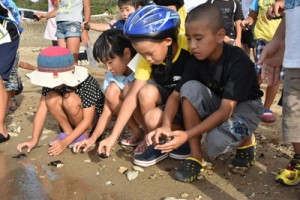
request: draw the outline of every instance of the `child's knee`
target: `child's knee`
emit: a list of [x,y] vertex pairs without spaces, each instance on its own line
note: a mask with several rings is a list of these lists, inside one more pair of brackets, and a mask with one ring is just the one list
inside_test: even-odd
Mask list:
[[156,86],[155,86],[151,84],[148,84],[146,85],[140,89],[139,93],[138,94],[138,98],[139,102],[144,103],[142,104],[146,104],[151,102],[152,103],[153,101],[157,102],[158,96],[160,96],[159,92]]
[[62,105],[62,96],[60,96],[57,92],[53,91],[50,91],[45,97],[45,102],[48,107],[59,106],[57,105]]
[[[105,92],[105,97],[110,103],[113,99],[114,100],[119,98],[120,93],[120,89],[119,86],[115,83],[110,83]],[[118,98],[116,98],[117,96]]]

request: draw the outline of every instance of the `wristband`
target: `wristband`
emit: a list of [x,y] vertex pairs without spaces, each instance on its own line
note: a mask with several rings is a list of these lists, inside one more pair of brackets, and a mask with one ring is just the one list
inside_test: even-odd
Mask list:
[[83,23],[84,25],[84,30],[85,30],[89,31],[90,29],[90,27],[89,22],[85,22]]

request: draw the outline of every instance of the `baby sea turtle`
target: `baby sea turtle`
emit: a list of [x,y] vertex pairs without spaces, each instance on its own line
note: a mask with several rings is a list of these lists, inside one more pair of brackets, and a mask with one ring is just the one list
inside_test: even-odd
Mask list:
[[27,155],[23,153],[21,153],[17,155],[12,157],[13,158],[19,159],[23,159],[27,157]]

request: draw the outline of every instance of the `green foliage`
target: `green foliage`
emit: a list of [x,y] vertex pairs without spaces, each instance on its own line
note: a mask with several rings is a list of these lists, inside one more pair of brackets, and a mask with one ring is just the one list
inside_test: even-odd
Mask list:
[[[101,14],[107,11],[113,14],[115,14],[118,12],[117,1],[118,0],[90,0],[91,10],[91,14],[93,15],[97,14]],[[18,7],[23,8],[33,9],[36,10],[47,11],[48,9],[48,0],[40,0],[36,3],[34,3],[29,0],[14,0],[14,1]]]

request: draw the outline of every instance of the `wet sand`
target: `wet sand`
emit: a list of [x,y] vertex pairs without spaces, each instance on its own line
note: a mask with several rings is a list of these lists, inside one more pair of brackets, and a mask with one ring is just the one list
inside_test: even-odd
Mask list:
[[[174,180],[174,173],[179,161],[168,158],[155,166],[144,168],[144,172],[140,172],[136,179],[129,181],[126,176],[118,171],[119,167],[125,167],[132,171],[132,149],[115,145],[111,157],[102,159],[95,155],[97,147],[84,154],[73,154],[71,150],[67,149],[60,155],[56,157],[49,156],[47,152],[48,141],[54,137],[58,131],[58,126],[50,116],[48,117],[38,146],[24,159],[11,158],[17,155],[16,147],[18,143],[28,140],[31,135],[34,116],[40,97],[41,88],[32,85],[24,75],[29,72],[19,68],[24,84],[24,91],[17,98],[20,107],[12,114],[7,116],[6,120],[11,137],[8,142],[0,144],[0,199],[84,199],[125,200],[129,199],[154,200],[163,199],[167,197],[173,197],[177,199],[188,199],[192,200],[209,199],[239,200],[244,199],[270,200],[279,199],[300,200],[300,186],[292,187],[284,187],[275,183],[274,178],[276,173],[287,164],[292,153],[290,144],[281,143],[281,108],[276,105],[279,98],[279,93],[272,108],[277,117],[277,121],[272,124],[261,123],[256,133],[258,143],[257,148],[257,162],[249,171],[239,174],[235,174],[230,171],[229,166],[234,152],[223,155],[212,162],[212,167],[204,171],[197,181],[190,183],[182,183]],[[36,59],[39,48],[21,47],[21,60],[36,65]],[[88,67],[89,71],[101,83],[105,74],[105,70],[101,68],[92,68]],[[64,165],[59,168],[47,165],[53,160],[61,160]],[[266,89],[264,84],[261,89]]]

